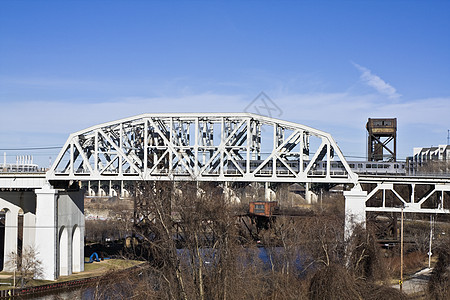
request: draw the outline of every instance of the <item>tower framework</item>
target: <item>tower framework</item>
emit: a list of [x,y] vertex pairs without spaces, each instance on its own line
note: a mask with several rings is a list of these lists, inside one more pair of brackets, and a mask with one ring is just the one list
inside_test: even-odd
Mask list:
[[376,119],[372,118],[369,118],[367,123],[366,128],[368,132],[368,152],[367,157],[368,161],[396,161],[396,148],[397,118],[380,118]]

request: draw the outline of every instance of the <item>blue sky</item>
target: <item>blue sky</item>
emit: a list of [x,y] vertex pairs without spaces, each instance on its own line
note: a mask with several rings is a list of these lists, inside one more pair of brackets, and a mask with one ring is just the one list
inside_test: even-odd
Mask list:
[[[70,133],[100,123],[143,113],[163,112],[241,112],[263,90],[282,111],[280,118],[314,127],[331,133],[346,156],[364,157],[366,153],[366,122],[369,117],[398,117],[398,155],[400,159],[412,154],[412,147],[446,144],[450,120],[450,1],[171,1],[19,1],[1,0],[0,6],[0,149],[55,146],[62,145]],[[34,154],[37,162],[45,167],[58,150],[26,151],[7,150],[8,160],[13,161],[16,154]]]

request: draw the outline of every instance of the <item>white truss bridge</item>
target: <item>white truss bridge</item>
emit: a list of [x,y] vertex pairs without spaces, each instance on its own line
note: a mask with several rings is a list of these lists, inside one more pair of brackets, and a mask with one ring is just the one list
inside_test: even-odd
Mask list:
[[[51,168],[46,174],[0,174],[0,189],[27,189],[40,188],[45,183],[80,181],[107,186],[110,192],[116,187],[118,196],[124,188],[124,182],[143,181],[189,181],[300,183],[326,183],[347,184],[362,193],[357,200],[365,204],[365,211],[397,212],[403,209],[408,212],[439,213],[450,213],[450,177],[398,176],[389,175],[379,176],[369,176],[353,172],[333,137],[328,133],[300,124],[249,113],[160,113],[156,114],[144,114],[98,125],[76,132],[70,135]],[[420,185],[428,187],[428,192],[422,196],[414,192]],[[397,201],[389,203],[385,198],[390,192]],[[408,186],[409,194],[398,192],[400,186]]]
[[[316,182],[357,183],[357,175],[351,170],[337,144],[330,134],[307,126],[248,113],[209,113],[199,114],[145,114],[99,125],[71,134],[52,167],[47,173],[48,180],[172,180],[270,182]],[[330,164],[337,161],[341,167],[339,171],[331,171]],[[326,162],[326,167],[317,170],[317,162]]]

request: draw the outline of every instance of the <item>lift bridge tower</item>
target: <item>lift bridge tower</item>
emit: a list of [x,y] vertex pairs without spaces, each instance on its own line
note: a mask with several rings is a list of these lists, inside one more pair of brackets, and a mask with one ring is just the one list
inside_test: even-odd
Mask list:
[[396,161],[396,144],[397,122],[397,118],[369,118],[367,123],[366,128],[368,132],[368,152],[367,157],[368,161]]

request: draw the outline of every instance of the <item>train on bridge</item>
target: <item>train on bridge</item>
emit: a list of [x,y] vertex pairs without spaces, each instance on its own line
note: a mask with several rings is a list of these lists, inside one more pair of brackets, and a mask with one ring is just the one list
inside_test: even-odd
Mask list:
[[[352,171],[358,174],[373,175],[396,175],[403,176],[407,175],[407,168],[405,162],[397,162],[353,161],[348,161],[347,163]],[[292,175],[292,171],[296,173],[300,172],[300,165],[301,163],[299,159],[290,160],[286,163],[277,162],[275,171],[278,176],[286,175],[287,176]],[[250,172],[258,171],[256,173],[261,176],[271,176],[274,170],[272,160],[268,161],[263,167],[259,166],[265,162],[262,160],[252,160],[250,163]],[[310,175],[321,176],[325,176],[327,168],[327,161],[320,161],[312,165],[314,166],[309,171]],[[330,171],[331,175],[346,175],[347,173],[342,162],[338,161],[330,161]],[[233,175],[238,173],[238,169],[230,160],[227,166],[226,174]],[[237,163],[240,169],[246,169],[246,160],[238,160]],[[303,168],[305,169],[311,161],[303,160]]]

